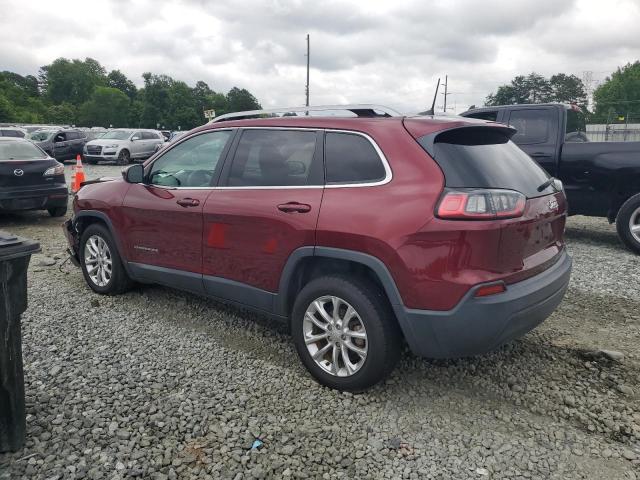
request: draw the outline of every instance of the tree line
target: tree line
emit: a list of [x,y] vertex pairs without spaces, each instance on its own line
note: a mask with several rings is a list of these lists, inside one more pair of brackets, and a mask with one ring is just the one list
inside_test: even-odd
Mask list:
[[85,60],[58,58],[48,65],[41,67],[37,75],[21,75],[8,71],[0,72],[0,122],[68,124],[82,126],[158,128],[187,130],[205,123],[204,110],[215,109],[217,115],[231,112],[258,109],[262,108],[254,95],[244,88],[234,87],[226,93],[216,92],[206,82],[199,80],[192,88],[186,83],[166,75],[147,72],[143,74],[144,86],[139,88],[119,70],[107,71],[99,62],[91,58]]
[[640,122],[640,60],[619,68],[604,80],[593,92],[593,111],[588,110],[587,99],[587,90],[582,80],[576,76],[559,73],[547,78],[534,72],[528,75],[518,75],[508,84],[498,87],[497,91],[488,95],[485,101],[486,106],[506,105],[528,103],[540,103],[557,102],[578,104],[587,115],[589,123]]

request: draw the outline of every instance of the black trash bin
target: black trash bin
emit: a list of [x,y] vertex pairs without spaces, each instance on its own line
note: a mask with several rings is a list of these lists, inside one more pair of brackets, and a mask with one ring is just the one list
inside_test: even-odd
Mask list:
[[32,254],[40,250],[40,243],[0,231],[0,452],[15,451],[23,447],[25,439],[26,422],[25,415],[25,402],[20,315],[24,312],[27,306],[27,268]]

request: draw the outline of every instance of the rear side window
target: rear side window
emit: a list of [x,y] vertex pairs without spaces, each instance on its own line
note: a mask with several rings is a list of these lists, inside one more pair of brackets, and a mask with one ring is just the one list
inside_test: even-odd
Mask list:
[[446,186],[452,188],[490,188],[516,190],[529,198],[555,193],[551,185],[541,192],[536,189],[549,178],[545,171],[516,145],[503,130],[490,127],[466,127],[447,131],[440,134],[433,140],[431,135],[420,138],[419,142],[427,151],[431,150],[432,156],[441,168],[445,176]]
[[579,110],[572,108],[567,110],[567,120],[565,132],[565,142],[585,142],[589,140],[586,134],[586,124],[585,115]]
[[16,130],[0,130],[0,136],[9,137],[13,137],[20,138],[24,136],[22,133]]
[[294,186],[317,185],[322,183],[322,165],[316,154],[316,141],[317,133],[313,131],[285,130],[266,130],[252,129],[243,131],[232,162],[228,180],[228,186],[241,186],[245,187],[260,186]]
[[511,111],[509,119],[509,124],[517,130],[517,132],[512,139],[516,144],[530,144],[543,143],[547,141],[549,136],[549,129],[552,118],[552,111],[543,109],[527,109],[525,110],[517,110]]
[[365,136],[347,133],[327,132],[325,138],[325,150],[326,180],[328,184],[361,183],[369,183],[384,180],[386,172],[380,156],[370,141]]

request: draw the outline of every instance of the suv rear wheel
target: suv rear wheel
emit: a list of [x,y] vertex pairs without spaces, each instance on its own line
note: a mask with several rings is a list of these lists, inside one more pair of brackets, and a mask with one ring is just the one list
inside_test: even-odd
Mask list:
[[616,226],[619,237],[628,248],[638,254],[640,254],[640,194],[636,194],[630,198],[623,204],[618,213],[616,220]]
[[85,229],[81,237],[79,255],[84,278],[89,286],[97,293],[112,295],[122,293],[129,289],[132,283],[125,270],[112,237],[106,227],[100,224],[92,224]]
[[364,278],[354,280],[339,276],[327,276],[313,280],[302,289],[297,298],[292,313],[292,332],[297,351],[304,365],[319,382],[331,388],[348,391],[362,391],[383,380],[395,367],[400,355],[401,337],[391,311],[378,289]]

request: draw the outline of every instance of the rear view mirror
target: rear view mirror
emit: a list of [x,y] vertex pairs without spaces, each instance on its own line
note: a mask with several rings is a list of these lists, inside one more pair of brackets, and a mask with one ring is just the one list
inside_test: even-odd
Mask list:
[[140,137],[138,136],[133,136],[131,139],[131,141],[135,141],[140,140]]
[[144,169],[143,165],[139,164],[135,164],[122,171],[122,174],[125,181],[133,184],[142,183],[144,178]]

